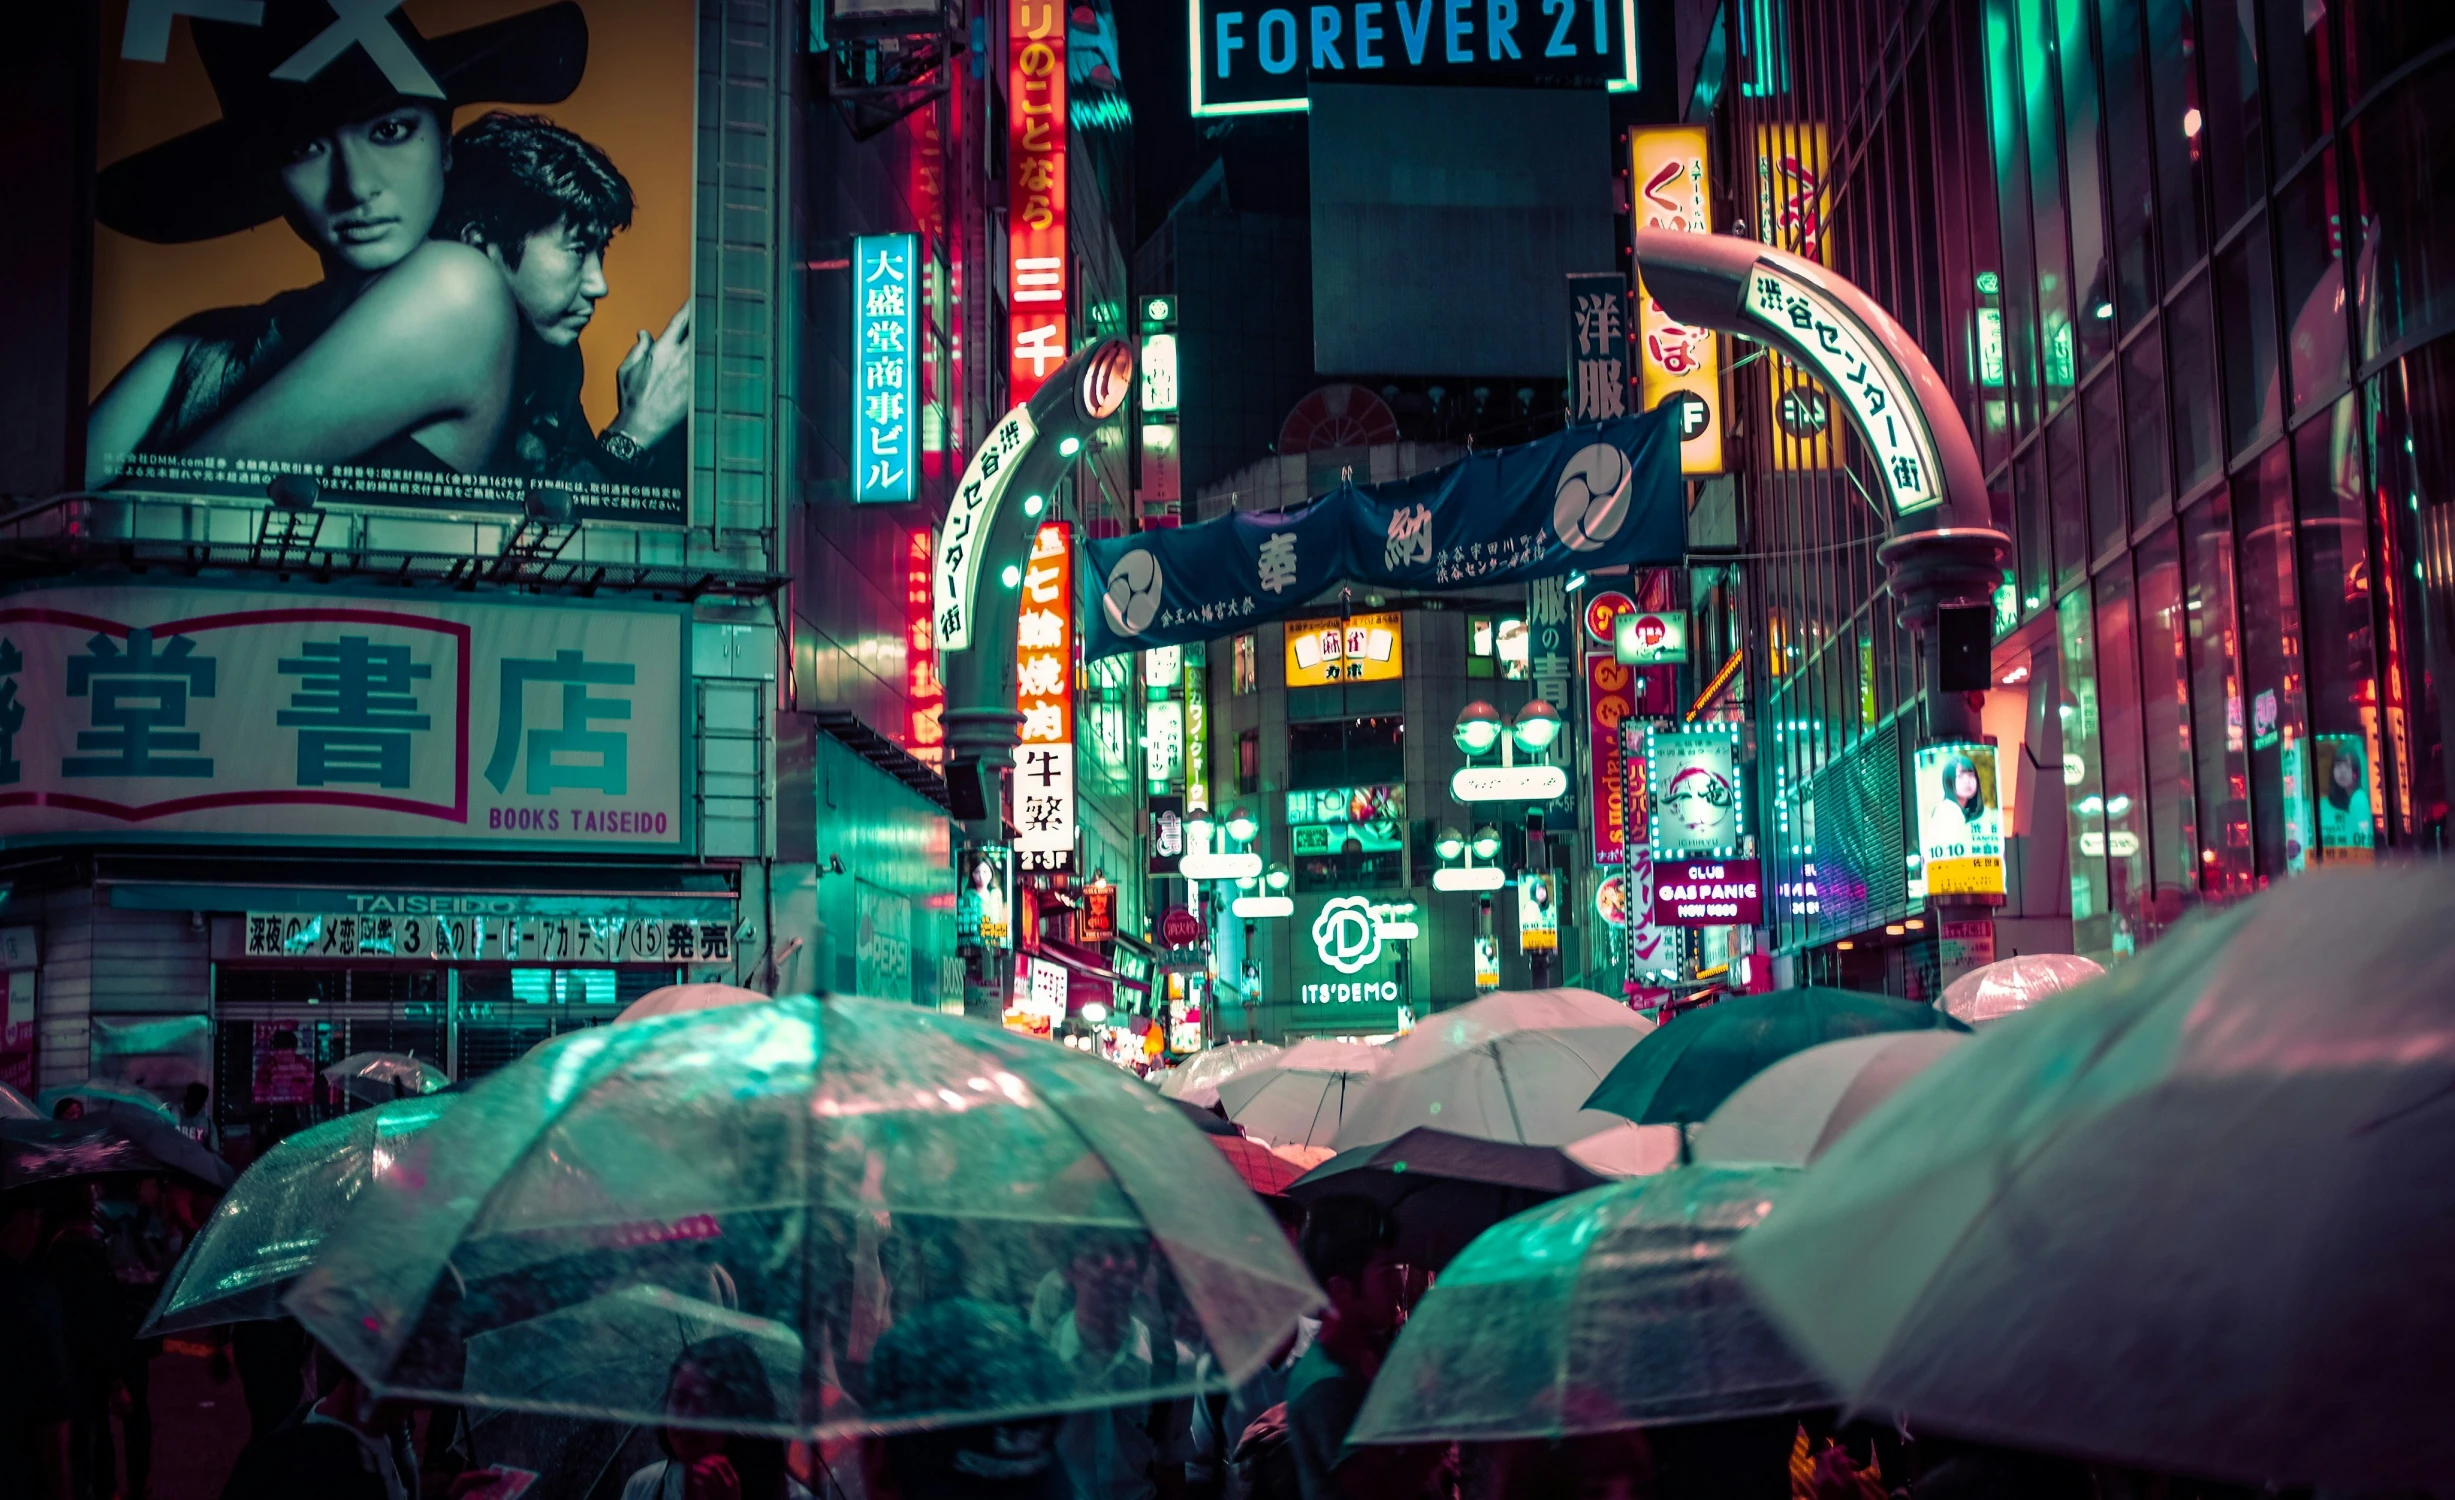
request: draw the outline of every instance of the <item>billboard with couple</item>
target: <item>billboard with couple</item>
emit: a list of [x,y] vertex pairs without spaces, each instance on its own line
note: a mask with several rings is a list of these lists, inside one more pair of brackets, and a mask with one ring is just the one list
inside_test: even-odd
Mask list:
[[94,491],[262,499],[281,474],[312,477],[324,503],[444,513],[520,513],[536,488],[568,492],[576,519],[683,525],[693,383],[691,306],[695,8],[649,0],[377,0],[121,0],[105,7],[99,98],[87,487]]

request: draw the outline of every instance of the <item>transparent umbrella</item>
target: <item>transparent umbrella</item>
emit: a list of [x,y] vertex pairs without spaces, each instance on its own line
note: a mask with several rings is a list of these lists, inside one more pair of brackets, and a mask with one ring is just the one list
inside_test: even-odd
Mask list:
[[1161,1094],[1205,1108],[1219,1100],[1219,1086],[1224,1080],[1279,1055],[1283,1049],[1273,1044],[1254,1042],[1229,1042],[1205,1049],[1170,1072],[1160,1086]]
[[1974,1027],[1983,1026],[2029,1008],[2040,1000],[2102,976],[2105,970],[2092,960],[2072,954],[2023,954],[1980,967],[1953,981],[1943,992],[1942,1005],[1947,1014]]
[[175,1123],[176,1117],[168,1104],[151,1092],[131,1085],[90,1079],[77,1084],[43,1089],[36,1095],[35,1104],[40,1116],[52,1117],[62,1101],[74,1098],[85,1113],[119,1110]]
[[1317,1039],[1305,1041],[1219,1082],[1219,1102],[1247,1134],[1272,1146],[1330,1146],[1349,1107],[1361,1097],[1364,1086],[1386,1058],[1386,1048]]
[[2219,1479],[2370,1491],[2444,1484],[2448,1394],[2455,1380],[2455,1011],[2455,877],[2433,863],[2302,874],[2232,911],[2190,919],[2095,983],[1994,1025],[1909,1081],[1836,1143],[1735,1256],[1754,1293],[1847,1400],[1933,1430]]
[[450,1081],[443,1069],[414,1055],[382,1051],[368,1051],[351,1055],[322,1069],[322,1076],[353,1098],[375,1104],[434,1092],[448,1086]]
[[42,1118],[42,1112],[37,1109],[33,1102],[9,1085],[0,1082],[0,1118],[29,1119]]
[[1566,1145],[1619,1123],[1612,1115],[1583,1109],[1587,1096],[1655,1028],[1627,1006],[1582,988],[1496,993],[1430,1017],[1392,1045],[1362,1099],[1350,1107],[1334,1141],[1339,1150],[1389,1141],[1414,1128],[1427,1126],[1456,1134],[1538,1145]]
[[1363,1443],[1562,1438],[1652,1424],[1707,1421],[1809,1408],[1830,1402],[1821,1384],[1759,1312],[1725,1258],[1731,1244],[1764,1216],[1801,1173],[1777,1167],[1690,1166],[1580,1192],[1496,1224],[1458,1254],[1411,1316],[1374,1383],[1349,1439]]
[[364,1189],[393,1169],[407,1140],[440,1119],[459,1095],[399,1100],[342,1116],[287,1136],[249,1166],[216,1207],[165,1280],[141,1336],[150,1337],[192,1328],[282,1316],[279,1297],[313,1260],[323,1242]]
[[1915,1031],[1873,1034],[1820,1044],[1782,1059],[1753,1076],[1720,1104],[1697,1130],[1693,1153],[1699,1161],[1748,1162],[1808,1166],[1876,1105],[1925,1068],[1970,1038],[1963,1032]]
[[[1192,1395],[1204,1353],[1231,1382],[1253,1371],[1319,1296],[1274,1222],[1215,1146],[1145,1085],[1098,1060],[977,1023],[877,1001],[800,996],[584,1031],[479,1083],[368,1192],[285,1302],[309,1330],[379,1390],[416,1398],[649,1425],[668,1419],[631,1372],[640,1360],[575,1333],[563,1339],[567,1379],[543,1389],[478,1347],[516,1328],[539,1349],[592,1318],[545,1324],[572,1309],[638,1305],[620,1298],[688,1298],[788,1332],[802,1347],[791,1378],[776,1382],[774,1415],[721,1425],[800,1437],[971,1423]],[[1079,1318],[1085,1347],[1111,1337],[1151,1348],[1151,1361],[1081,1359],[1052,1373],[1047,1349],[975,1349],[1023,1327],[1027,1308],[1054,1325]],[[908,1322],[965,1344],[967,1364],[924,1380],[880,1375],[876,1361]]]
[[717,983],[693,983],[664,986],[649,992],[624,1009],[616,1019],[619,1024],[728,1006],[765,1001],[770,997],[745,988]]

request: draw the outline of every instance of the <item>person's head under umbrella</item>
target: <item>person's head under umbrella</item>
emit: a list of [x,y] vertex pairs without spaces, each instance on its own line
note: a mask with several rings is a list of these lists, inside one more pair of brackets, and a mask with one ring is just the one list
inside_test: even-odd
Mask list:
[[787,1472],[787,1445],[782,1439],[724,1430],[727,1422],[771,1427],[779,1421],[779,1406],[764,1365],[749,1340],[722,1335],[687,1346],[674,1361],[663,1402],[671,1423],[659,1429],[658,1443],[667,1458],[636,1471],[624,1488],[625,1500],[665,1500],[669,1497],[721,1496],[728,1500],[808,1500],[808,1493]]
[[[870,1414],[881,1420],[921,1420],[951,1412],[993,1413],[1024,1410],[1061,1387],[1065,1378],[1053,1354],[1014,1311],[992,1303],[956,1298],[927,1307],[901,1319],[877,1344],[868,1372]],[[869,1439],[863,1445],[864,1480],[870,1500],[1057,1500],[1067,1492],[1056,1446],[1061,1416],[1022,1416]]]

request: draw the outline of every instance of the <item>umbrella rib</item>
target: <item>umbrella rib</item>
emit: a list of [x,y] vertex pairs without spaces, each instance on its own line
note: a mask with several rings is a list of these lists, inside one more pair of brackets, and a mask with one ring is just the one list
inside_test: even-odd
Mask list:
[[1520,1144],[1527,1143],[1522,1123],[1509,1080],[1507,1070],[1497,1040],[1486,1044],[1493,1063],[1510,1116],[1513,1130]]

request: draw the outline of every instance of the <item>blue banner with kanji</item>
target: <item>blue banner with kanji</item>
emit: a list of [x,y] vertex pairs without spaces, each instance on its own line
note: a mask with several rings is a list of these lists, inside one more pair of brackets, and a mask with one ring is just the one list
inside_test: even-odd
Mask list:
[[1213,638],[1302,612],[1325,590],[1344,581],[1427,593],[1496,585],[1621,565],[1674,566],[1684,558],[1685,526],[1675,409],[1572,427],[1536,442],[1476,454],[1413,478],[1368,485],[1349,483],[1293,512],[1232,515],[1200,524],[1084,543],[1088,564],[1080,585],[1086,659]]

